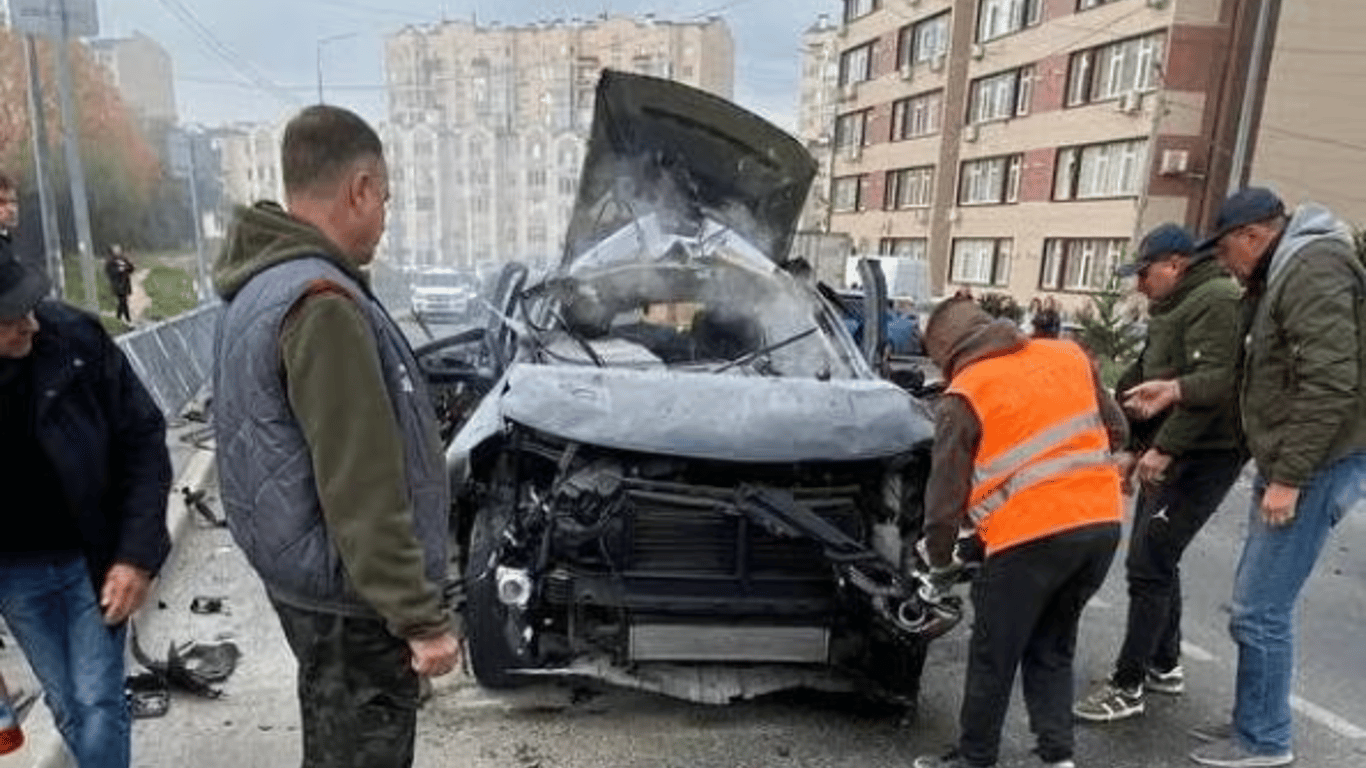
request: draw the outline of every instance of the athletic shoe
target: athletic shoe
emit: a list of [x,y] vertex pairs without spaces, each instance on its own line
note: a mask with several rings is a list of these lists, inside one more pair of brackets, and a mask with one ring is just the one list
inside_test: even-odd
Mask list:
[[915,758],[912,764],[913,768],[976,768],[966,761],[955,747],[942,755],[926,755]]
[[1288,751],[1276,754],[1257,754],[1246,749],[1235,739],[1226,739],[1205,744],[1190,753],[1190,759],[1199,764],[1219,768],[1272,768],[1288,765],[1294,761],[1294,755]]
[[1116,686],[1112,681],[1106,681],[1088,696],[1074,705],[1073,712],[1078,719],[1090,722],[1109,722],[1129,718],[1143,713],[1145,706],[1143,698],[1143,690],[1141,686],[1129,690]]
[[1171,695],[1181,694],[1184,690],[1184,671],[1182,666],[1179,664],[1165,672],[1150,668],[1146,671],[1144,683],[1145,690]]

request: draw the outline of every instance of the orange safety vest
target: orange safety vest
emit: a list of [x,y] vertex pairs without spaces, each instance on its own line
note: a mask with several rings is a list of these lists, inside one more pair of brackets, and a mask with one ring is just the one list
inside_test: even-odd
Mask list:
[[1122,507],[1119,472],[1110,459],[1108,434],[1100,416],[1090,363],[1078,346],[1068,341],[1032,340],[1020,352],[976,361],[955,375],[947,391],[965,397],[977,415],[983,432],[974,459],[973,485],[968,504],[970,517],[990,555],[1009,547],[1079,527],[1121,519]]

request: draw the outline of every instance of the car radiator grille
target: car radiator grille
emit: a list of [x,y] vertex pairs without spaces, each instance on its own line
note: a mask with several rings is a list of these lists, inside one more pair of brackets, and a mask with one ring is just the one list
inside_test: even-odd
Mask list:
[[[740,578],[749,577],[829,577],[829,565],[822,556],[823,546],[809,539],[782,537],[769,532],[735,508],[730,490],[671,484],[652,484],[627,490],[626,568],[629,572]],[[858,488],[852,487],[805,490],[796,496],[825,519],[853,537],[862,538],[862,524],[855,501]]]

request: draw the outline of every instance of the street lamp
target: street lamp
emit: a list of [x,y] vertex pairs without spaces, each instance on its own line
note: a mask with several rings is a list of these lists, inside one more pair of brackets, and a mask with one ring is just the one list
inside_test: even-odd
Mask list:
[[356,37],[359,33],[355,32],[349,32],[318,38],[316,46],[316,60],[317,94],[319,104],[324,103],[323,80],[323,49],[325,44],[348,38]]

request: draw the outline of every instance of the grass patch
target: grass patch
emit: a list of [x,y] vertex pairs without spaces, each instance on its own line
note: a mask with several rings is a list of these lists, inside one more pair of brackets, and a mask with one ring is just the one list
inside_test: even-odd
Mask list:
[[184,270],[159,264],[153,264],[147,267],[148,272],[143,281],[143,287],[149,298],[149,305],[143,313],[145,319],[153,321],[166,320],[189,311],[198,306],[193,276]]

